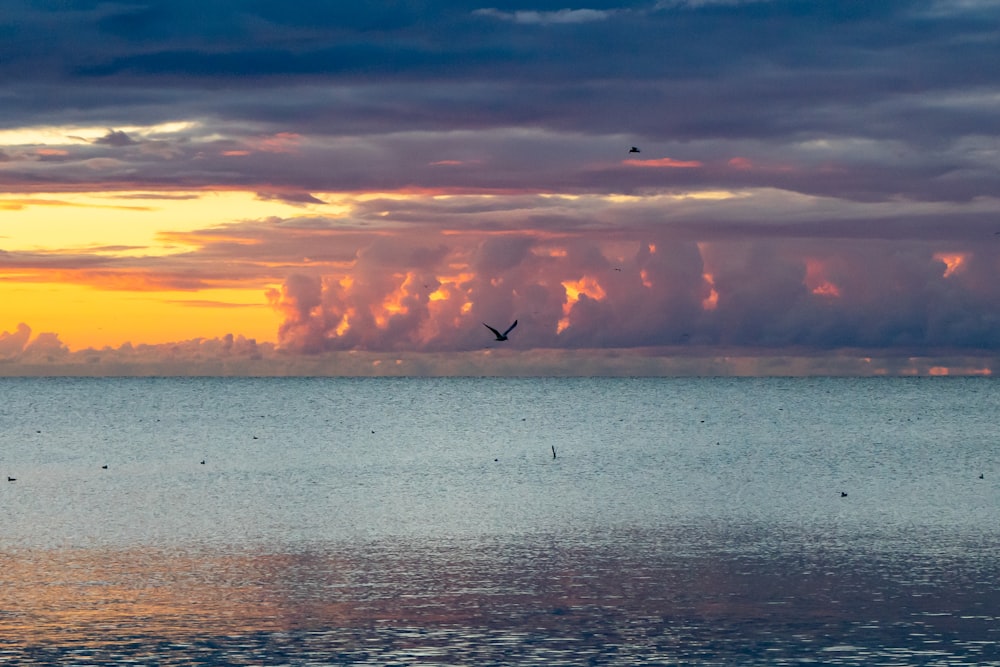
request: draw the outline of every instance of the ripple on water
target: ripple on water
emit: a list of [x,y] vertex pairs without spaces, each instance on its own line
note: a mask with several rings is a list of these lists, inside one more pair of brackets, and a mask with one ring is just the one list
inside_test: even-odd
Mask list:
[[386,382],[294,380],[272,382],[209,380],[10,383],[0,413],[0,449],[19,482],[0,486],[5,528],[0,536],[0,664],[484,664],[999,665],[1000,497],[989,473],[1000,383],[847,381],[405,380]]
[[[734,539],[751,540],[756,533],[727,530],[725,542],[709,535],[695,544],[687,531],[635,531],[603,536],[539,535],[482,543],[391,540],[361,545],[328,545],[297,552],[137,549],[117,551],[75,549],[0,559],[0,609],[12,610],[0,616],[0,659],[30,663],[130,664],[497,664],[552,665],[607,664],[886,665],[1000,664],[997,616],[1000,592],[978,584],[1000,574],[994,550],[963,556],[937,549],[929,556],[873,547],[867,538],[855,545],[863,557],[846,560],[839,551],[734,549]],[[921,596],[910,595],[902,573],[908,568],[937,574],[921,578]]]

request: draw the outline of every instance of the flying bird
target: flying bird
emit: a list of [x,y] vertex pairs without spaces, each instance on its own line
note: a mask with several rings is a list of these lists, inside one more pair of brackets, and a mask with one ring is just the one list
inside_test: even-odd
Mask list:
[[496,329],[492,327],[485,323],[482,323],[496,336],[495,341],[504,341],[508,340],[508,335],[517,325],[517,319],[510,326],[507,330],[501,333]]
[[632,146],[628,152],[631,153],[639,153],[641,152],[639,148],[635,146]]

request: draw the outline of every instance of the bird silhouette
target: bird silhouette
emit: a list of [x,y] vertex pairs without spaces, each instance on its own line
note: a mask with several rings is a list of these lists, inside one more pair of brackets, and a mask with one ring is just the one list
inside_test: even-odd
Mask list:
[[639,153],[641,152],[639,148],[634,146],[632,146],[628,152],[631,153]]
[[485,323],[482,323],[496,336],[495,341],[504,341],[508,340],[508,335],[517,325],[517,319],[510,326],[508,329],[501,333],[496,329]]

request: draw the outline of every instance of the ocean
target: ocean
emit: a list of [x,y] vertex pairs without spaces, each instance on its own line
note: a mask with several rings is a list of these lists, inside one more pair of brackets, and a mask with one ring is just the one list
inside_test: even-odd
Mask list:
[[108,378],[0,379],[0,664],[330,665],[1000,665],[1000,382],[987,378],[548,379],[454,378]]

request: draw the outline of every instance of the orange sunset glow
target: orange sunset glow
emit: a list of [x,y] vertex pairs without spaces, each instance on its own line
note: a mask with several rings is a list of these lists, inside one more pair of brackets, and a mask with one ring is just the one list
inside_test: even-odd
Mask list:
[[942,277],[949,278],[962,268],[968,256],[963,253],[935,253],[933,258],[945,264],[945,269]]
[[70,349],[113,347],[126,342],[163,343],[201,337],[217,337],[236,331],[260,340],[274,340],[278,320],[263,297],[264,290],[279,280],[276,276],[256,276],[248,280],[221,270],[196,275],[185,268],[184,256],[198,246],[179,241],[183,233],[212,225],[221,211],[257,217],[271,215],[287,207],[239,193],[184,193],[136,199],[145,193],[44,194],[41,206],[25,200],[4,212],[4,249],[19,252],[25,259],[0,267],[0,296],[6,312],[42,331],[55,331]]
[[827,277],[832,268],[826,263],[814,258],[810,258],[806,260],[806,271],[805,284],[810,290],[812,294],[823,297],[837,298],[841,296],[841,290],[834,282]]
[[717,290],[715,288],[714,278],[712,274],[708,273],[704,273],[703,278],[705,282],[709,287],[709,294],[701,301],[701,307],[705,310],[715,310],[718,306],[719,295]]

